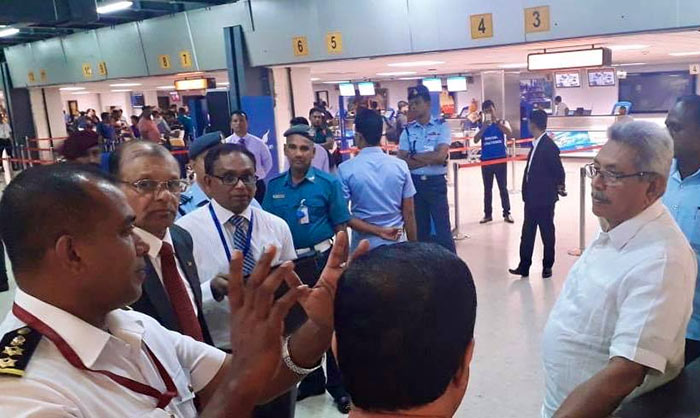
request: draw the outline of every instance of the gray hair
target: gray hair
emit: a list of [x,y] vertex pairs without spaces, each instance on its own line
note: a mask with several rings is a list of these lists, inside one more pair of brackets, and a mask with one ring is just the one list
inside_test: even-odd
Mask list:
[[666,179],[668,178],[673,157],[673,145],[672,140],[667,130],[651,122],[643,121],[633,121],[629,122],[618,122],[609,127],[607,134],[610,141],[614,141],[625,145],[636,151],[635,164],[636,169],[640,171],[656,173]]

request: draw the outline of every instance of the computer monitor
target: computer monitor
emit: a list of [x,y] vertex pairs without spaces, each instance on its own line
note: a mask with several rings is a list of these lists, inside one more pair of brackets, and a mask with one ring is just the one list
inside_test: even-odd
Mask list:
[[375,94],[374,82],[360,82],[359,84],[358,82],[359,94],[362,96],[374,96]]
[[466,77],[460,76],[453,77],[447,77],[447,88],[449,92],[467,91],[467,81]]
[[343,96],[355,96],[355,87],[353,83],[341,83],[343,84],[339,84],[340,95]]
[[442,90],[442,83],[441,79],[437,78],[424,78],[423,80],[422,78],[422,83],[429,91],[434,92],[441,92]]

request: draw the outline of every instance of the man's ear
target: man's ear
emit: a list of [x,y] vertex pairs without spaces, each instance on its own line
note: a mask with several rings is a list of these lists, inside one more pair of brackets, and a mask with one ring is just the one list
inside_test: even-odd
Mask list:
[[71,271],[76,272],[80,272],[84,267],[82,263],[82,258],[79,251],[75,245],[75,239],[69,235],[61,235],[56,241],[53,248],[54,256],[54,260]]
[[466,348],[462,363],[458,369],[455,375],[453,380],[453,384],[459,387],[466,386],[468,382],[469,378],[470,365],[471,361],[472,361],[475,343],[474,339],[472,339]]
[[653,179],[649,183],[646,194],[649,204],[655,202],[658,198],[664,194],[666,189],[667,181],[664,177],[658,174],[653,174]]

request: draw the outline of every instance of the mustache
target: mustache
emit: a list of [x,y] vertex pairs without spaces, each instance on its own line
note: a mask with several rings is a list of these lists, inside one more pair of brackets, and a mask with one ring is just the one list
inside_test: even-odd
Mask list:
[[595,191],[591,193],[592,198],[603,203],[610,203],[610,200],[603,194],[599,192],[595,192]]

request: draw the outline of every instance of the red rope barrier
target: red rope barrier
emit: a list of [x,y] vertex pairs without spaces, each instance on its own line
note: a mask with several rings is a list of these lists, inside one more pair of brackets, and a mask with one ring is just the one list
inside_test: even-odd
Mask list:
[[[488,160],[483,162],[459,164],[457,168],[466,168],[480,166],[487,166],[492,165],[499,164],[512,161],[522,161],[527,159],[527,156],[518,156],[514,157],[503,158],[494,160]],[[593,146],[586,147],[570,150],[560,151],[560,154],[564,154],[580,152],[598,149],[602,148],[602,145],[597,145]]]

